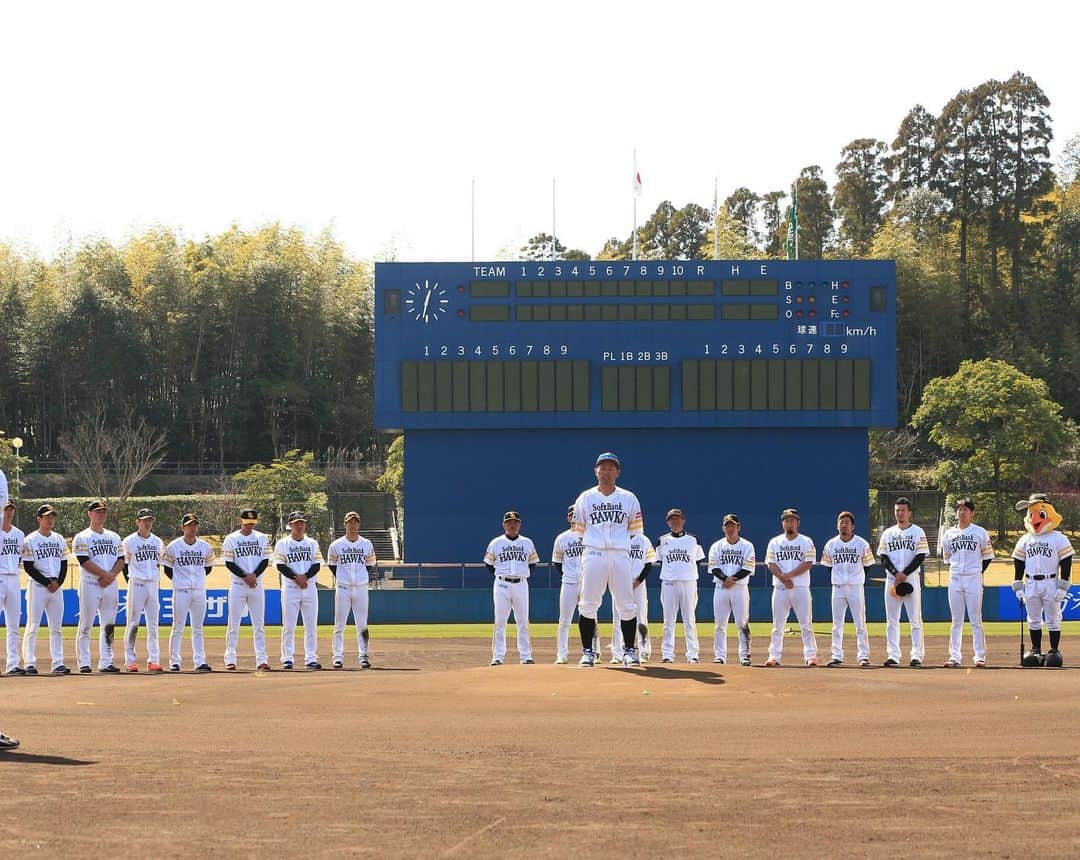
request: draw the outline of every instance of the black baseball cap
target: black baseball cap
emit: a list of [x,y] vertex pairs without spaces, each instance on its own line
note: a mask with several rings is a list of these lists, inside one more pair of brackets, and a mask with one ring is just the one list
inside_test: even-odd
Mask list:
[[784,509],[781,515],[781,520],[791,517],[801,521],[801,518],[798,510],[794,508],[788,508]]
[[598,466],[603,462],[608,461],[613,462],[621,471],[621,464],[619,458],[613,453],[609,452],[605,452],[598,455],[594,466]]
[[56,508],[52,504],[46,503],[39,506],[36,511],[36,517],[43,517],[49,515],[54,515],[58,513]]
[[733,523],[740,526],[740,521],[738,515],[731,513],[729,513],[724,516],[723,520],[723,524]]
[[107,510],[107,503],[103,500],[99,499],[93,501],[88,504],[86,509],[88,513],[100,510]]
[[241,510],[239,514],[242,523],[254,523],[258,521],[258,511],[254,508],[249,507]]
[[505,513],[503,517],[503,522],[515,521],[520,522],[521,518],[518,512],[511,510]]
[[307,522],[306,514],[301,511],[292,511],[288,516],[287,520],[289,524],[298,521]]
[[665,521],[668,521],[674,517],[679,517],[685,519],[685,515],[681,509],[676,508],[672,508],[666,513]]
[[136,520],[139,520],[148,518],[152,519],[156,519],[154,512],[148,508],[142,508],[138,510],[136,516]]
[[188,512],[184,514],[181,520],[181,526],[185,526],[191,524],[198,524],[199,522],[198,517],[193,513]]

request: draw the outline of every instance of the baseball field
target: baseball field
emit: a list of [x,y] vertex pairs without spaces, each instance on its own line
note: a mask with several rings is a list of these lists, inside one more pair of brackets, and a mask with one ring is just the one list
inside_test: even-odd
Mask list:
[[[1,854],[183,856],[228,851],[231,855],[558,856],[865,856],[985,854],[995,856],[1071,856],[1080,824],[1080,675],[1077,668],[1018,670],[1016,627],[990,624],[988,669],[942,670],[944,625],[928,625],[927,669],[879,669],[884,647],[879,626],[872,641],[875,668],[803,669],[798,636],[788,636],[785,653],[791,668],[762,669],[767,625],[754,629],[755,666],[651,663],[640,669],[555,667],[551,625],[535,625],[537,665],[488,667],[490,627],[373,628],[373,669],[74,676],[0,679],[3,730],[22,739],[21,749],[0,756],[0,850]],[[1080,625],[1067,623],[1062,645],[1068,663],[1073,642]],[[218,666],[221,640],[208,630],[208,647]],[[321,652],[328,653],[329,630],[322,630]],[[828,625],[817,625],[820,648]]]

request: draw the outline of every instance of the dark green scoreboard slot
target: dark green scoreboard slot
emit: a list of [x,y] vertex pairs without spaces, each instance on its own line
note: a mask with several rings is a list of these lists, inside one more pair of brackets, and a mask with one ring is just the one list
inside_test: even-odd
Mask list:
[[589,412],[589,361],[555,361],[461,361],[406,361],[401,364],[401,407],[403,412]]
[[623,366],[605,366],[602,370],[601,407],[603,411],[616,411],[633,412],[670,410],[670,365],[627,365]]
[[771,411],[866,410],[870,409],[871,368],[869,359],[803,359],[717,360],[706,359],[682,361],[682,399],[684,411],[741,411],[750,410]]

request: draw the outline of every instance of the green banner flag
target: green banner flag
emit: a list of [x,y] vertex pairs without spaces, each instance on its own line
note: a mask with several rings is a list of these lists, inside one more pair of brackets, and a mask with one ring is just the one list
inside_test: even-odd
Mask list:
[[789,260],[798,260],[798,217],[797,184],[793,182],[792,189],[792,203],[789,209],[788,228],[785,244],[786,258]]

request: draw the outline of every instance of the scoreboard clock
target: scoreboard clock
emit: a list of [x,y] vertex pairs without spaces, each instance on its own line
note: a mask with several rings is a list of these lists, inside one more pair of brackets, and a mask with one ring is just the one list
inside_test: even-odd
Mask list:
[[[376,265],[376,424],[406,432],[405,551],[408,561],[470,561],[498,524],[491,513],[514,507],[526,515],[525,531],[543,546],[549,536],[529,530],[529,508],[548,531],[561,525],[564,508],[590,479],[591,458],[600,450],[633,451],[624,468],[623,482],[643,497],[650,537],[664,530],[641,487],[659,495],[654,510],[698,505],[704,518],[742,509],[744,524],[757,518],[732,488],[772,477],[765,507],[809,506],[817,522],[819,504],[866,512],[867,428],[896,425],[895,266],[891,261],[549,261],[491,263],[389,263]],[[810,492],[818,476],[840,490]],[[699,483],[709,475],[724,485],[703,493]],[[696,526],[706,536],[720,533],[718,522]],[[834,478],[824,478],[826,457]]]

